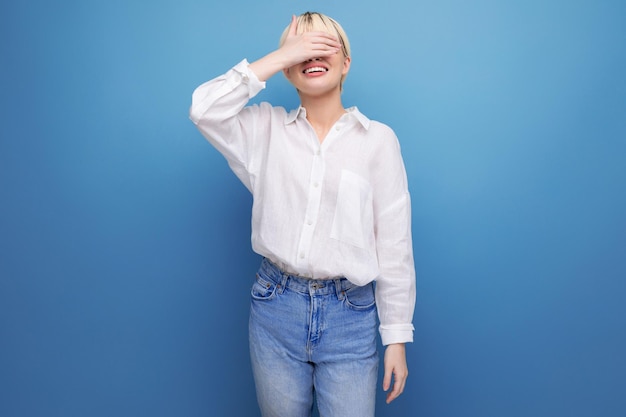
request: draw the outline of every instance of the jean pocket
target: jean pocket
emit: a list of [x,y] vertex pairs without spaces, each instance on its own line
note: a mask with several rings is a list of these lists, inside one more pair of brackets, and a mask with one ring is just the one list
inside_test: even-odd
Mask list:
[[256,279],[251,289],[251,298],[258,300],[269,300],[275,297],[276,291],[276,284],[263,278],[257,273]]
[[374,290],[373,285],[369,284],[361,287],[354,287],[349,289],[345,291],[345,297],[344,301],[347,306],[352,309],[362,311],[371,309],[375,307],[375,294]]

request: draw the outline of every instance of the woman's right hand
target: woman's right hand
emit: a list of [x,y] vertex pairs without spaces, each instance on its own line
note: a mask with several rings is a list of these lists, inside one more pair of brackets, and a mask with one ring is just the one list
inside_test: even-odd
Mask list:
[[313,58],[320,58],[332,55],[340,51],[342,46],[337,38],[329,33],[320,31],[297,34],[297,19],[294,14],[285,40],[279,51],[284,57],[285,61],[285,65],[283,69],[285,69]]
[[339,52],[342,46],[338,39],[329,33],[320,31],[297,34],[297,19],[294,14],[286,38],[282,46],[277,50],[250,64],[250,69],[255,73],[259,80],[265,81],[276,73],[280,71],[314,58],[321,58],[332,55]]

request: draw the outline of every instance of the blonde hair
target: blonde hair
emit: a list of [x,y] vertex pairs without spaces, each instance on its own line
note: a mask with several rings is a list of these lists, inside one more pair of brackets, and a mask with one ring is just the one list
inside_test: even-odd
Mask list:
[[[326,32],[337,37],[342,47],[341,49],[345,57],[350,57],[351,52],[348,38],[344,30],[337,21],[323,14],[316,12],[306,12],[297,17],[297,28],[296,33],[301,34],[305,32],[316,31]],[[287,37],[290,25],[282,33],[279,43],[279,47],[283,45]],[[343,75],[341,79],[341,88],[343,88],[343,83],[346,75]]]

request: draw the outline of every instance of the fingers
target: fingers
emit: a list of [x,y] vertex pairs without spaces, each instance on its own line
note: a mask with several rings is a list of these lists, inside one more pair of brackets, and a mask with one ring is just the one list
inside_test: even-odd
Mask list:
[[334,47],[339,48],[341,47],[341,44],[337,38],[331,34],[326,32],[319,31],[315,32],[307,32],[302,35],[307,35],[311,37],[311,39],[315,39],[319,41],[322,41]]
[[281,48],[285,63],[285,67],[287,68],[293,65],[301,63],[311,59],[331,56],[339,52],[340,48],[336,46],[335,42],[326,37],[322,37],[306,33],[301,36],[296,36],[288,39]]
[[289,28],[288,35],[289,36],[295,36],[297,32],[297,19],[295,15],[292,15],[291,23]]
[[386,367],[385,368],[385,369],[383,381],[383,389],[384,391],[388,391],[391,385],[393,369]]
[[302,48],[311,52],[321,52],[325,55],[331,55],[340,51],[341,49],[341,45],[336,38],[329,34],[324,32],[309,32],[303,34],[303,43]]
[[337,38],[330,34],[325,32],[305,32],[290,39],[301,49],[325,49],[337,51],[341,49],[342,45]]
[[[388,404],[400,396],[403,392],[406,384],[406,380],[409,373],[400,374],[399,372],[394,372],[393,385],[393,389],[387,394],[386,399],[386,403]],[[390,389],[388,384],[385,390]],[[389,385],[390,381],[387,382]]]

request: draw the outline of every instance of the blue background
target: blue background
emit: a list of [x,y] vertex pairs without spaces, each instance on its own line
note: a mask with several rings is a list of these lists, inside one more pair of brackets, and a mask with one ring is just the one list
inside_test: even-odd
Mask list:
[[[191,92],[198,84],[223,72],[243,58],[254,60],[273,49],[291,14],[316,9],[340,20],[354,45],[352,68],[345,85],[344,102],[393,127],[401,140],[413,201],[413,231],[418,283],[415,343],[408,346],[410,377],[405,395],[387,407],[380,391],[377,416],[466,417],[624,417],[626,409],[626,2],[614,0],[334,1],[215,2],[191,0],[3,1],[0,7],[0,411],[2,417],[258,416],[247,351],[248,293],[259,259],[249,247],[251,197],[188,119]],[[297,95],[280,75],[257,98],[289,107],[297,105]]]

